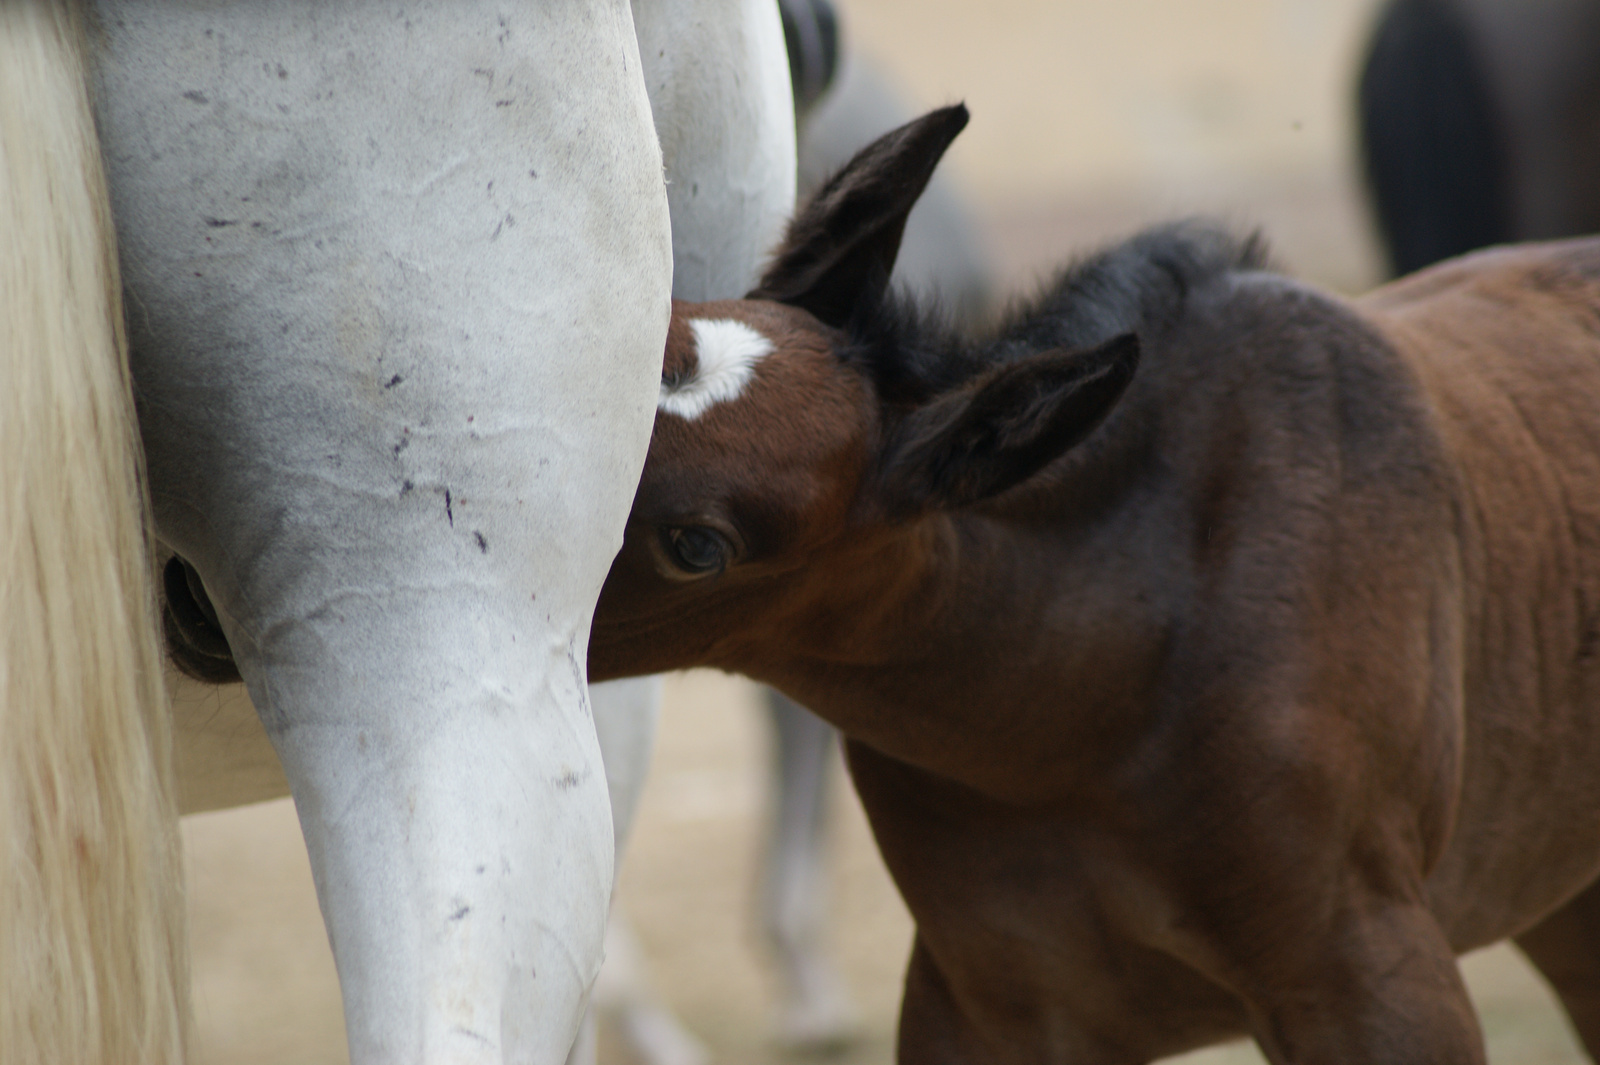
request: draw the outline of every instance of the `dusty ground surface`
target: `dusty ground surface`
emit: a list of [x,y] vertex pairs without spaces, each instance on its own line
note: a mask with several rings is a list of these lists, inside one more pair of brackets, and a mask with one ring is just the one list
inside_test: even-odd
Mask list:
[[[793,1065],[807,1059],[786,1054],[771,1044],[766,1026],[773,987],[754,919],[752,896],[764,817],[768,741],[753,686],[735,678],[700,671],[669,679],[658,753],[623,873],[620,898],[647,953],[655,981],[689,1027],[711,1048],[717,1065]],[[202,1065],[336,1065],[346,1061],[337,986],[291,804],[286,801],[186,819]],[[910,939],[910,921],[881,865],[855,798],[841,777],[836,788],[832,849],[835,867],[833,948],[853,990],[861,1019],[860,1040],[830,1061],[843,1065],[890,1065],[899,980]],[[1510,948],[1495,948],[1467,959],[1466,968],[1496,1065],[1575,1065],[1583,1061],[1545,987]],[[1260,1065],[1254,1048],[1243,1044],[1188,1056],[1189,1065]],[[602,1065],[634,1065],[613,1027],[601,1028]]]
[[[1370,285],[1379,269],[1357,193],[1346,102],[1369,0],[1121,0],[1105,3],[1022,0],[843,0],[850,43],[881,60],[918,106],[966,98],[975,114],[950,163],[972,198],[997,269],[1009,287],[1023,286],[1077,250],[1174,212],[1210,211],[1265,228],[1290,268],[1346,291]],[[724,1065],[789,1061],[768,1042],[765,1025],[771,989],[753,919],[751,891],[763,817],[767,740],[748,685],[719,675],[691,674],[671,680],[660,745],[622,881],[621,895],[666,996]],[[201,1061],[213,1065],[345,1062],[337,988],[291,806],[285,801],[186,821]],[[861,1040],[835,1060],[846,1065],[891,1062],[895,1004],[911,926],[882,868],[847,783],[839,782],[834,839],[835,947],[861,1010]],[[1582,1061],[1544,987],[1512,951],[1501,947],[1467,959],[1466,967],[1497,1064],[1537,1065]],[[1239,1046],[1191,1056],[1190,1063],[1260,1062],[1253,1049]],[[610,1065],[629,1061],[614,1032],[602,1031],[602,1059]]]

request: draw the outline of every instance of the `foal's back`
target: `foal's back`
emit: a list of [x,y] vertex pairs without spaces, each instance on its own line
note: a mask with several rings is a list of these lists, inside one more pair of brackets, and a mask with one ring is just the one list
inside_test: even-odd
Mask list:
[[1465,735],[1459,812],[1452,842],[1430,880],[1434,909],[1459,950],[1515,932],[1600,872],[1600,834],[1589,830],[1600,815],[1600,238],[1493,250],[1442,265],[1376,291],[1357,305],[1416,372],[1456,476],[1465,622],[1463,637]]

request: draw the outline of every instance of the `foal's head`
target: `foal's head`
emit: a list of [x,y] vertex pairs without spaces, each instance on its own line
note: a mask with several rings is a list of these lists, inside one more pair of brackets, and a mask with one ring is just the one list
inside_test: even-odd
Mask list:
[[1132,376],[1139,348],[1130,334],[1092,351],[1047,350],[1002,360],[967,351],[951,335],[913,338],[902,313],[886,306],[886,288],[908,214],[968,113],[959,106],[927,114],[865,148],[798,213],[759,288],[741,301],[674,305],[652,443],[620,551],[602,593],[591,640],[590,671],[595,679],[704,664],[734,666],[732,649],[775,638],[806,638],[801,630],[825,627],[824,640],[857,621],[875,582],[892,582],[921,520],[980,504],[1028,479],[1088,434],[1111,409]]

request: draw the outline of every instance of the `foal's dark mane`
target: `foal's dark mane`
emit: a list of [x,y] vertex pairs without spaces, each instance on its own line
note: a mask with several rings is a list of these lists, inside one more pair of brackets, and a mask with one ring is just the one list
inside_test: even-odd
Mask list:
[[1152,227],[1125,241],[1066,266],[1036,297],[1014,304],[987,335],[964,335],[937,304],[922,304],[899,292],[890,293],[876,306],[850,323],[847,329],[854,343],[846,356],[864,366],[883,398],[892,403],[916,404],[968,380],[987,367],[1053,349],[1090,349],[1128,332],[1137,333],[1148,349],[1183,318],[1191,291],[1231,272],[1270,269],[1270,255],[1259,233],[1241,237],[1212,222],[1189,220]]

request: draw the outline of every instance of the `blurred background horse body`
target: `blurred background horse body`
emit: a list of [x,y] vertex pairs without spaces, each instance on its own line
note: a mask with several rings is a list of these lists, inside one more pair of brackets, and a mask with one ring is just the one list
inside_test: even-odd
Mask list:
[[1393,0],[1381,10],[1359,79],[1359,112],[1364,160],[1378,218],[1395,273],[1406,273],[1447,257],[1492,244],[1600,232],[1600,18],[1600,4],[1592,0]]

